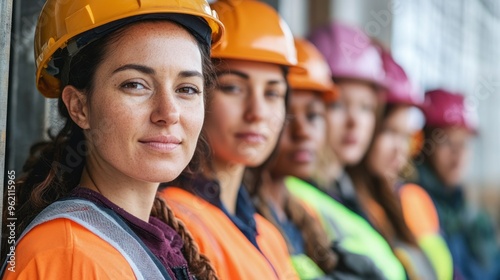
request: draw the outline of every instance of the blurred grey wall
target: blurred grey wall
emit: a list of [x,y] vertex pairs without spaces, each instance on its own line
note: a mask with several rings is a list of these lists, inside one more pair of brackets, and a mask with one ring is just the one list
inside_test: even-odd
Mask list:
[[25,0],[21,1],[14,1],[13,12],[13,21],[11,49],[10,73],[7,136],[7,153],[6,170],[15,169],[19,175],[21,168],[28,154],[29,148],[34,142],[42,139],[44,129],[49,125],[45,123],[45,100],[37,91],[35,85],[35,72],[33,48],[33,42],[34,30],[38,15],[44,2],[43,0]]

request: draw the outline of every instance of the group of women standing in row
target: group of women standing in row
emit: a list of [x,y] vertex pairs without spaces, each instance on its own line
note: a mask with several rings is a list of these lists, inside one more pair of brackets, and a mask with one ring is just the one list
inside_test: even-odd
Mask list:
[[210,5],[203,0],[175,1],[89,0],[62,1],[48,0],[42,11],[35,34],[36,84],[43,96],[59,99],[59,111],[66,125],[49,141],[35,145],[17,187],[18,215],[14,260],[7,254],[11,245],[3,234],[4,279],[102,278],[106,279],[452,279],[454,273],[452,257],[441,232],[433,201],[419,185],[402,183],[399,178],[411,156],[410,144],[417,127],[411,124],[423,104],[405,74],[389,53],[359,30],[336,22],[318,30],[307,40],[293,37],[291,31],[275,10],[262,2],[251,0],[220,0]]

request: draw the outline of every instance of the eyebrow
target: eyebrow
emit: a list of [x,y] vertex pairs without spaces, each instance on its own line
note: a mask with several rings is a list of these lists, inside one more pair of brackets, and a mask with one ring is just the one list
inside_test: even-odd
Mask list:
[[[156,71],[152,68],[147,66],[135,64],[126,64],[114,70],[113,73],[116,73],[121,71],[130,70],[135,70],[142,73],[150,75],[155,75]],[[198,77],[203,78],[203,74],[198,71],[194,70],[189,70],[185,71],[182,71],[177,75],[183,78],[194,77]]]
[[[219,76],[230,75],[235,75],[247,80],[251,79],[250,78],[249,75],[243,72],[236,70],[224,70],[220,71],[217,71],[216,74],[217,78],[221,77]],[[282,84],[286,84],[286,80],[283,78],[284,79],[276,80],[272,80],[267,82],[268,85]]]
[[218,71],[216,72],[216,76],[219,77],[225,75],[235,75],[247,80],[249,79],[249,75],[243,72],[236,70],[221,70],[223,71]]
[[182,71],[177,75],[183,78],[195,77],[199,77],[203,79],[204,78],[202,74],[199,71],[193,70],[189,71]]
[[270,85],[282,84],[286,85],[286,80],[284,79],[280,80],[276,80],[268,81],[267,84]]
[[127,64],[118,68],[113,71],[113,74],[121,71],[130,70],[134,70],[150,75],[154,75],[156,72],[153,68],[142,65],[134,64]]

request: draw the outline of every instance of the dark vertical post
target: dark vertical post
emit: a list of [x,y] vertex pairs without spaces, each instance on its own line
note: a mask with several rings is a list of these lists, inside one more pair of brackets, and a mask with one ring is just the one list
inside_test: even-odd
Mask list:
[[[12,0],[2,0],[0,3],[0,78],[0,160],[0,182],[7,182],[4,180],[5,172],[5,163],[6,141],[7,135],[6,131],[7,119],[8,95],[9,70],[10,52],[10,42],[12,26]],[[4,190],[3,186],[0,190],[0,208],[3,212],[3,196]],[[0,218],[0,230],[2,227],[2,222]]]

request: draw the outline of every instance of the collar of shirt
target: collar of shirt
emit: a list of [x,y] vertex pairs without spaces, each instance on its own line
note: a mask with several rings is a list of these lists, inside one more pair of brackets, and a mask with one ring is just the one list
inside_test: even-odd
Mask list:
[[187,268],[187,262],[182,254],[181,250],[184,244],[180,235],[172,228],[159,219],[154,217],[150,216],[149,223],[138,218],[129,213],[112,202],[101,194],[85,187],[76,187],[70,194],[71,197],[76,197],[85,199],[112,210],[122,217],[125,221],[150,250],[162,263],[167,269],[169,273],[177,268]]
[[255,247],[259,248],[256,240],[257,232],[256,224],[254,216],[256,214],[256,210],[248,192],[244,186],[240,184],[237,197],[235,215],[231,214],[223,204],[220,198],[221,188],[218,180],[211,180],[201,176],[197,176],[188,187],[184,187],[186,190],[200,197],[220,209],[247,238]]

